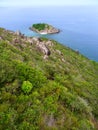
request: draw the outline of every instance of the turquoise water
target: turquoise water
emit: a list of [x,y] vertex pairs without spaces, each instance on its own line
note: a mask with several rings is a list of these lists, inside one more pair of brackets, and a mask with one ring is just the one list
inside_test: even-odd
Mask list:
[[33,32],[28,29],[33,23],[45,22],[50,24],[61,30],[61,31],[59,34],[47,35],[45,37],[56,40],[65,45],[75,50],[79,50],[80,52],[81,53],[90,59],[97,61],[98,61],[98,7],[94,6],[90,7],[86,6],[85,7],[81,6],[79,7],[75,7],[69,6],[71,7],[40,7],[20,8],[8,8],[4,7],[0,8],[0,27],[15,31],[19,30],[26,35],[31,36],[37,36],[39,35]]

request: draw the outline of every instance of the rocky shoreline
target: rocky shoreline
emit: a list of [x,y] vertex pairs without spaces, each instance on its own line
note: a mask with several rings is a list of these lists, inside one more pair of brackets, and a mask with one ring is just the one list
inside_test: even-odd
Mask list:
[[56,28],[50,25],[49,26],[48,24],[49,28],[45,28],[44,30],[39,30],[33,27],[33,26],[28,28],[30,29],[30,30],[40,34],[42,35],[51,34],[55,34],[60,32],[60,29],[56,29]]

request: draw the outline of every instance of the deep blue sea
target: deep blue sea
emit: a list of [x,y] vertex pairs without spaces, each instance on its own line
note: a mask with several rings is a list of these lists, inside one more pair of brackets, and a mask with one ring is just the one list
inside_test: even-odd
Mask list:
[[45,37],[56,40],[65,45],[75,50],[79,50],[80,54],[81,53],[90,59],[97,61],[98,61],[98,7],[96,6],[67,6],[63,7],[26,7],[22,8],[18,7],[17,8],[13,7],[7,8],[9,7],[0,7],[0,27],[15,31],[19,30],[26,35],[31,36],[37,36],[39,35],[33,32],[28,29],[32,24],[37,23],[47,23],[52,25],[55,27],[60,29],[61,31],[59,34],[45,35]]

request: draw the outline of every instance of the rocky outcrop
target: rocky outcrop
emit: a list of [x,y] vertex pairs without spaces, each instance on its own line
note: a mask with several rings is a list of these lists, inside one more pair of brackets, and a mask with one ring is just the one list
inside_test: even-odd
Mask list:
[[[23,42],[27,42],[31,44],[29,45],[35,45],[38,50],[39,51],[43,53],[44,54],[43,58],[45,59],[49,58],[48,57],[51,53],[51,52],[48,46],[52,46],[53,44],[51,40],[45,41],[38,37],[27,37],[25,36],[22,38],[21,39]],[[20,39],[21,38],[15,38],[14,41],[14,43],[20,43]],[[22,34],[21,33],[21,35],[22,35]]]
[[28,41],[29,41],[33,44],[35,44],[39,51],[41,51],[44,55],[44,59],[46,59],[51,53],[47,45],[47,42],[43,41],[42,41],[38,38],[31,38],[33,39],[28,39]]
[[0,35],[0,40],[2,40],[2,37]]
[[[26,44],[24,43],[28,42],[31,46],[34,45],[35,45],[39,52],[40,51],[42,54],[43,52],[43,58],[45,59],[49,58],[48,57],[51,53],[50,48],[49,50],[49,46],[52,46],[53,44],[54,43],[50,40],[42,40],[41,38],[37,37],[28,37],[23,34],[19,31],[13,32],[14,31],[5,30],[3,31],[7,33],[10,34],[8,33],[13,34],[12,41],[11,39],[10,43],[17,46],[19,43],[20,45],[20,47],[26,47]],[[3,39],[3,35],[1,35],[0,38],[1,41]]]
[[21,35],[21,32],[19,30],[14,33],[17,35]]
[[46,55],[50,55],[50,51],[46,45],[42,42],[38,42],[40,43],[37,43],[38,48]]

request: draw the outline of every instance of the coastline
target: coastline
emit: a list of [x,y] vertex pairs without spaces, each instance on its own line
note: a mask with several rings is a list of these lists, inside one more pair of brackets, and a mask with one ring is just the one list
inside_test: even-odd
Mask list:
[[52,31],[48,30],[49,31],[45,30],[39,31],[32,27],[29,27],[30,30],[40,34],[42,35],[53,34],[60,33],[60,29],[57,29],[53,27],[53,30]]

